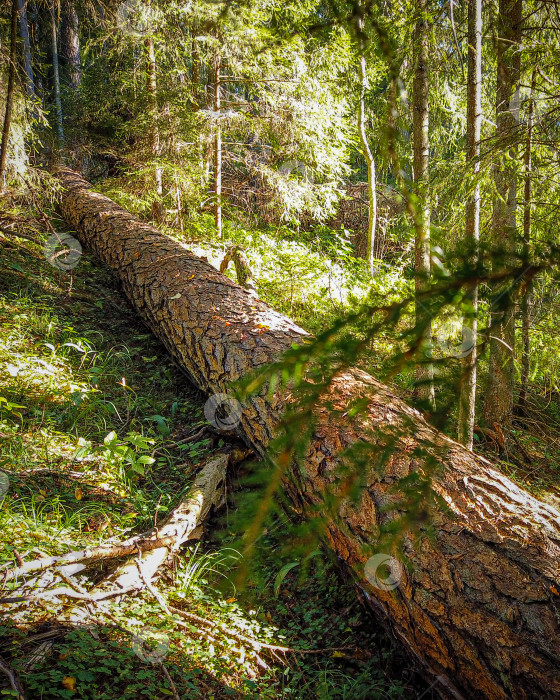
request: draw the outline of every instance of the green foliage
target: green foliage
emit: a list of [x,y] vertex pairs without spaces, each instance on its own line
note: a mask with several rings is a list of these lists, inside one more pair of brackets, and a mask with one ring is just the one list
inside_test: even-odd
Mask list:
[[[55,667],[47,660],[26,677],[26,688],[35,696],[50,700],[75,697],[77,691],[82,699],[93,700],[115,698],[117,689],[120,697],[131,700],[140,697],[159,699],[172,696],[170,685],[160,666],[150,666],[137,657],[130,645],[130,639],[121,631],[101,626],[72,630],[57,647],[57,662]],[[196,686],[193,682],[197,675],[188,669],[181,669],[181,686],[186,693],[184,697],[200,697],[195,690]],[[75,685],[68,684],[68,679],[74,679]],[[172,668],[175,676],[178,669]]]
[[209,578],[225,577],[225,573],[238,559],[240,555],[236,550],[224,548],[217,552],[204,553],[200,551],[200,544],[196,544],[189,554],[183,558],[177,572],[177,590],[176,594],[178,598],[188,599],[195,586],[200,587],[208,582]]

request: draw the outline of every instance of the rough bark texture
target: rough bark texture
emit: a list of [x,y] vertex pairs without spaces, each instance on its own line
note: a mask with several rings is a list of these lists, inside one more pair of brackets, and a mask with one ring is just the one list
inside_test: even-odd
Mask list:
[[17,0],[13,0],[12,4],[11,25],[10,54],[8,73],[8,82],[5,105],[1,144],[0,149],[0,192],[3,191],[6,167],[10,128],[12,112],[15,82],[16,66],[17,30],[18,5]]
[[[532,157],[536,83],[537,69],[535,68],[532,75],[530,96],[527,119],[527,132],[524,157],[524,179],[523,244],[525,253],[528,257],[531,244],[532,206]],[[532,282],[524,292],[521,303],[522,333],[521,380],[518,408],[522,413],[526,407],[530,368],[530,338],[532,294]]]
[[[298,508],[321,503],[326,490],[337,490],[337,467],[340,451],[360,442],[383,446],[395,436],[382,474],[373,460],[363,479],[365,487],[359,505],[342,500],[327,532],[330,547],[353,569],[369,602],[433,679],[443,696],[477,698],[525,698],[560,697],[559,599],[557,590],[560,579],[560,513],[527,494],[485,461],[431,427],[420,415],[368,374],[354,369],[337,376],[329,398],[340,412],[335,421],[327,407],[317,407],[318,425],[308,452],[304,473],[294,473],[286,488]],[[88,183],[69,170],[58,173],[67,190],[61,197],[62,216],[76,229],[79,239],[115,270],[131,303],[197,385],[210,394],[226,393],[230,383],[249,371],[273,361],[295,342],[305,341],[305,332],[183,247],[127,213],[104,196],[90,191]],[[435,514],[436,538],[405,546],[411,563],[397,589],[388,592],[372,585],[364,574],[364,544],[375,545],[380,525],[396,515],[383,507],[396,496],[389,491],[398,479],[412,472],[429,469],[430,457],[442,466],[434,479],[434,489],[447,502],[450,512]],[[240,428],[246,440],[263,454],[291,396],[254,397],[243,406]],[[349,403],[362,395],[369,397],[368,409],[353,419],[344,416]]]
[[66,69],[69,85],[75,91],[79,88],[81,81],[81,63],[79,33],[79,24],[78,15],[74,4],[74,0],[63,0],[61,7],[61,28],[60,33],[61,55],[66,65]]
[[29,29],[27,15],[27,0],[18,0],[18,6],[20,29],[20,35],[22,40],[23,52],[23,61],[26,78],[26,89],[29,97],[35,98],[35,89],[34,76],[32,62],[31,45],[29,33]]
[[215,127],[214,154],[214,189],[215,199],[214,206],[215,224],[218,235],[221,239],[222,233],[222,136],[220,119],[221,103],[221,56],[217,53],[214,60],[214,110],[216,122]]
[[51,30],[51,56],[53,76],[54,99],[56,115],[56,124],[59,146],[63,144],[64,139],[63,120],[63,115],[61,97],[58,45],[58,19],[55,7],[50,8]]
[[149,113],[151,122],[150,127],[150,147],[153,158],[156,162],[155,169],[155,185],[157,197],[152,204],[152,215],[155,221],[162,221],[163,217],[163,209],[161,200],[163,193],[163,172],[161,167],[157,161],[161,154],[160,132],[159,125],[159,113],[157,93],[157,68],[154,38],[152,35],[145,38],[144,43],[146,51],[146,87],[148,99]]

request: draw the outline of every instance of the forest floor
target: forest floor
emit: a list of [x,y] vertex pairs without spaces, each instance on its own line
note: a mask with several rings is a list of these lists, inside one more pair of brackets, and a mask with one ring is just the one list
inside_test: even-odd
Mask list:
[[[72,274],[56,269],[45,260],[46,221],[14,202],[1,221],[0,270],[0,488],[0,569],[35,556],[53,555],[142,532],[177,503],[200,463],[231,446],[210,429],[203,416],[204,397],[188,383],[121,295],[111,273],[84,252]],[[173,568],[165,572],[156,585],[167,604],[196,615],[214,625],[182,624],[180,616],[167,616],[150,591],[114,603],[91,624],[73,626],[57,620],[70,601],[51,595],[59,582],[48,573],[35,579],[32,592],[37,600],[0,604],[0,658],[12,665],[22,681],[27,698],[166,698],[278,697],[301,698],[429,698],[432,694],[368,613],[357,603],[355,591],[323,552],[312,558],[305,574],[284,546],[286,523],[280,516],[261,538],[250,563],[240,562],[240,554],[227,545],[239,536],[223,511],[212,520],[201,542],[184,547]],[[65,576],[77,590],[105,575],[104,564]],[[0,674],[0,694],[10,696],[8,679]],[[2,598],[12,596],[17,584],[4,584]],[[261,644],[289,647],[292,651],[268,649]],[[235,474],[229,490],[241,489]],[[53,221],[58,231],[65,231],[63,222]]]

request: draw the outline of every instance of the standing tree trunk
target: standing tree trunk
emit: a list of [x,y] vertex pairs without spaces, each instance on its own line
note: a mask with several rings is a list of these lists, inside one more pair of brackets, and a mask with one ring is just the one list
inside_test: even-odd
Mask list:
[[75,91],[79,88],[81,80],[81,64],[79,34],[79,26],[78,15],[74,4],[74,0],[64,0],[61,7],[61,54],[66,65],[69,85]]
[[[524,254],[528,259],[531,237],[531,212],[532,188],[531,184],[532,164],[533,124],[534,120],[536,80],[537,72],[535,67],[532,75],[530,101],[528,106],[527,133],[524,158],[524,202],[523,237]],[[519,399],[519,408],[521,412],[525,411],[530,368],[530,321],[532,280],[525,290],[521,301],[522,333],[521,385]]]
[[[192,38],[191,42],[192,48],[192,91],[193,111],[197,111],[201,109],[204,99],[201,87],[201,61],[199,47],[197,37],[197,28],[195,24],[192,30]],[[208,181],[205,175],[205,149],[203,139],[203,135],[200,131],[197,140],[198,162],[200,178],[199,179],[201,187],[205,187]]]
[[[30,5],[27,2],[28,12],[28,24],[31,28],[31,38],[32,55],[38,56],[42,53],[39,38],[41,34],[40,27],[38,3],[34,1]],[[34,86],[37,99],[42,102],[44,96],[42,71],[40,68],[34,72]]]
[[12,0],[11,19],[10,52],[10,60],[8,70],[8,83],[6,97],[2,135],[0,150],[0,191],[4,191],[8,147],[15,85],[15,80],[17,60],[17,30],[18,8],[18,0]]
[[146,84],[149,112],[151,122],[150,127],[150,145],[151,153],[156,160],[155,173],[156,198],[152,205],[152,217],[158,222],[163,219],[163,212],[161,199],[163,194],[163,183],[162,170],[158,161],[160,150],[159,113],[157,101],[157,70],[154,40],[152,35],[146,37],[144,43],[146,51]]
[[58,140],[59,147],[64,143],[63,115],[61,97],[60,75],[59,66],[58,41],[58,19],[55,6],[50,9],[51,31],[51,48],[52,64],[55,108],[56,112],[56,124]]
[[[494,173],[496,194],[493,205],[492,225],[494,241],[502,250],[506,264],[515,251],[517,241],[516,212],[517,205],[516,200],[517,193],[515,160],[517,156],[515,141],[518,129],[519,113],[520,54],[522,11],[522,0],[500,0],[498,18],[497,61],[496,148],[500,151]],[[515,322],[515,305],[505,289],[494,289],[495,302],[490,314],[490,354],[484,413],[485,420],[488,426],[497,425],[507,430],[511,422],[513,407],[514,382]],[[504,260],[496,264],[503,267]]]
[[27,14],[27,0],[18,0],[18,4],[20,32],[23,48],[23,61],[26,78],[26,90],[29,97],[35,99],[35,85],[33,68],[32,63],[32,57]]
[[[415,68],[413,84],[413,158],[415,203],[414,212],[415,240],[415,287],[417,295],[416,308],[416,324],[422,328],[421,348],[428,360],[431,356],[432,340],[431,318],[418,296],[429,288],[431,268],[429,174],[429,42],[430,24],[428,20],[428,0],[418,0],[417,6],[418,12],[413,38],[415,58]],[[428,362],[420,362],[416,367],[417,396],[433,408],[435,404],[435,396],[433,382],[433,365]]]
[[216,123],[215,130],[214,159],[214,190],[215,199],[214,208],[216,229],[219,237],[222,238],[222,139],[220,118],[221,106],[221,79],[220,75],[221,63],[221,58],[218,52],[215,57],[214,70],[214,110]]
[[[359,369],[340,372],[324,400],[316,406],[316,422],[307,452],[301,456],[301,467],[286,459],[285,471],[270,477],[280,482],[297,509],[311,517],[319,511],[327,518],[325,538],[335,554],[353,570],[362,596],[390,627],[443,697],[501,700],[560,697],[560,596],[560,514],[517,486],[487,462],[436,430],[389,389]],[[272,362],[296,343],[306,342],[307,333],[176,242],[136,219],[101,194],[90,191],[88,184],[72,171],[62,170],[58,174],[65,188],[61,196],[61,213],[80,239],[117,273],[132,304],[199,388],[219,398],[241,377]],[[364,565],[382,527],[388,527],[402,512],[399,481],[427,473],[433,474],[433,488],[446,507],[434,509],[432,537],[405,538],[404,548],[410,566],[402,571],[397,587]],[[274,393],[260,392],[243,403],[237,429],[261,456],[281,427],[282,415],[298,396],[278,389]],[[358,499],[341,498],[340,466],[349,449],[359,449],[364,458],[359,477],[364,487]],[[355,416],[349,409],[359,401],[364,408]],[[382,454],[386,456],[382,473],[378,470]]]
[[[480,144],[482,113],[481,101],[482,67],[482,0],[469,0],[468,9],[468,65],[467,88],[467,135],[466,158],[476,180],[474,191],[467,201],[465,229],[466,238],[477,255],[479,237],[480,199],[480,188],[478,180],[480,169]],[[458,440],[471,450],[473,446],[476,397],[477,359],[477,330],[478,284],[474,283],[468,291],[467,298],[470,303],[470,313],[463,318],[463,337],[471,336],[467,340],[473,347],[463,359],[459,403]]]
[[200,53],[199,51],[195,28],[193,28],[191,37],[192,57],[192,93],[193,111],[196,111],[200,109]]
[[360,52],[359,59],[361,87],[360,91],[359,114],[359,133],[362,150],[367,166],[368,188],[368,200],[369,204],[368,215],[367,250],[366,257],[372,277],[375,275],[374,256],[375,241],[377,218],[377,196],[375,163],[367,136],[366,128],[365,99],[366,91],[368,87],[367,68],[363,35],[364,27],[363,18],[358,21],[358,37]]

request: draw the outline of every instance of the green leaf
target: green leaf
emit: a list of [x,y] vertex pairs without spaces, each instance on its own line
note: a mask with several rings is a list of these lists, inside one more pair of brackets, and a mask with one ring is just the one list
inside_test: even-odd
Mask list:
[[294,568],[299,565],[300,561],[295,561],[289,563],[282,567],[276,576],[274,584],[274,596],[278,598],[279,590],[284,580],[289,572]]
[[155,415],[150,416],[151,420],[155,421],[157,425],[157,429],[160,434],[165,436],[170,434],[170,429],[167,424],[166,420],[162,415]]
[[111,431],[104,439],[104,444],[108,446],[112,444],[117,441],[117,435],[115,431]]

